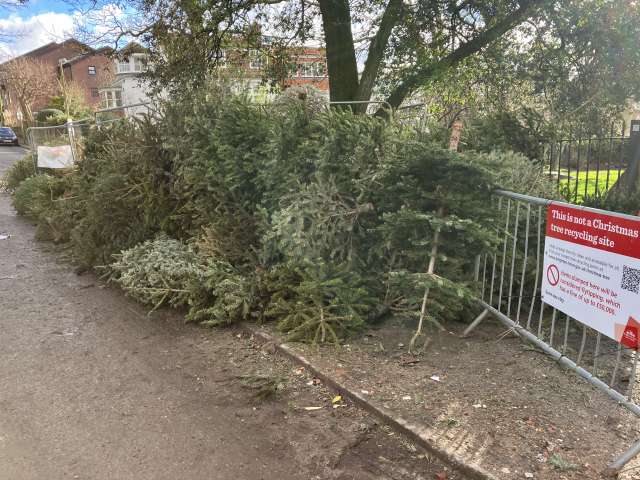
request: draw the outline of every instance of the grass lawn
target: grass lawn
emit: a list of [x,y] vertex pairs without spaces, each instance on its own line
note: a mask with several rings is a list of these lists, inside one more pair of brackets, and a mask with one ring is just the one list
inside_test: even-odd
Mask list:
[[[577,175],[575,170],[568,172],[564,169],[560,171],[561,176],[560,181],[560,187],[562,192],[567,190],[572,193],[571,200],[573,200],[576,190],[577,183],[577,203],[581,203],[585,193],[585,186],[587,195],[593,195],[598,191],[604,193],[614,185],[618,178],[624,171],[616,169],[595,171],[580,171]],[[566,178],[568,173],[571,178]]]

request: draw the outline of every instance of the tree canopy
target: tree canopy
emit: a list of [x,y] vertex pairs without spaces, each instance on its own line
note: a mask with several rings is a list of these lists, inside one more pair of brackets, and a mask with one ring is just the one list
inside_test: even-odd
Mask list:
[[103,41],[106,30],[116,43],[124,38],[137,38],[149,47],[154,67],[150,78],[163,88],[179,90],[201,86],[218,66],[222,47],[230,36],[243,35],[247,43],[259,48],[263,33],[276,39],[271,45],[299,46],[315,41],[326,46],[327,67],[332,101],[346,101],[380,99],[395,108],[417,92],[439,81],[450,81],[456,70],[483,63],[476,78],[491,77],[494,98],[501,98],[499,91],[523,85],[554,110],[566,113],[587,110],[594,105],[622,105],[629,98],[637,95],[639,87],[633,76],[640,66],[640,10],[633,0],[211,0],[136,0],[133,10],[131,1],[121,4],[131,12],[124,17],[114,17],[107,28],[100,28]]

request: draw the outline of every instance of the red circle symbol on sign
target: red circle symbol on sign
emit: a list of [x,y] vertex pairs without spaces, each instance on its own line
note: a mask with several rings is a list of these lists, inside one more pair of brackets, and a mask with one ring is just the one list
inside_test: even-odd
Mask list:
[[558,268],[556,265],[552,264],[547,269],[547,273],[546,271],[548,281],[552,286],[556,286],[559,282],[560,277],[560,273]]

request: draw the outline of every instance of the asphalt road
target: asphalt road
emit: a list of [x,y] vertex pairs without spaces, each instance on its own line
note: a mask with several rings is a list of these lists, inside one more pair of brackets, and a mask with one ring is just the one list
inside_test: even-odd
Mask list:
[[[0,192],[0,235],[11,236],[0,240],[0,480],[32,480],[81,479],[100,480],[255,479],[432,479],[443,467],[380,428],[354,407],[332,410],[329,392],[307,386],[308,379],[295,380],[294,366],[274,357],[229,331],[207,330],[184,323],[178,312],[160,311],[148,317],[147,310],[90,275],[77,276],[61,258],[57,247],[34,241],[34,225],[14,213],[8,195]],[[277,375],[294,377],[278,400],[257,404],[237,379],[244,373],[275,368]],[[25,152],[23,148],[0,148],[0,174]],[[308,413],[302,406],[329,403],[326,409]]]

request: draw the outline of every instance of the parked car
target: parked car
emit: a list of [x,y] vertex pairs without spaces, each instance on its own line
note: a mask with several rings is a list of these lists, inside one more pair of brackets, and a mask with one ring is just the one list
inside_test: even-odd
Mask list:
[[8,127],[0,127],[0,144],[18,145],[18,137],[12,129]]

